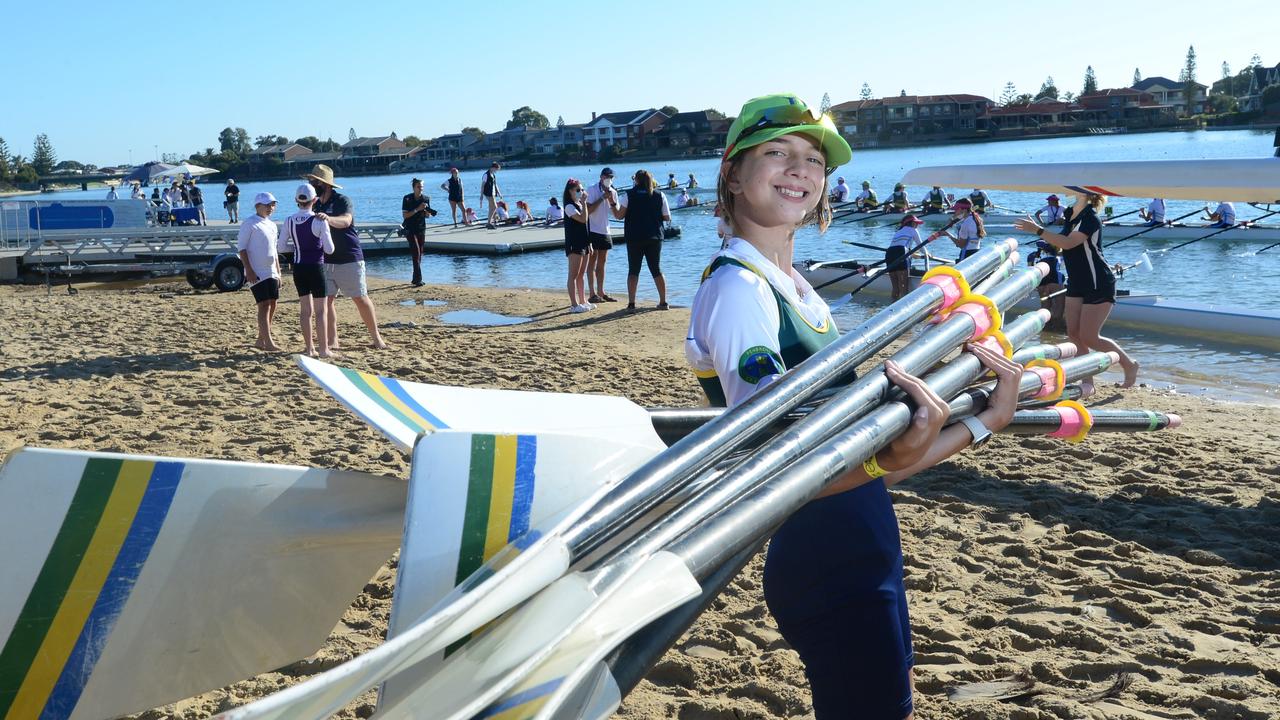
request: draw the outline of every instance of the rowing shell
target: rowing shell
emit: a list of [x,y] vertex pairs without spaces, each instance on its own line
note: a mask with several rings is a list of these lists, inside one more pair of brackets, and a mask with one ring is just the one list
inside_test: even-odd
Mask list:
[[1086,192],[1107,196],[1152,197],[1186,200],[1215,200],[1266,203],[1280,202],[1280,158],[1243,158],[1234,159],[1004,164],[924,167],[911,170],[902,178],[905,185],[924,186],[969,187],[1026,192]]
[[[1274,350],[1280,348],[1280,313],[1194,303],[1175,300],[1152,294],[1119,295],[1108,322],[1133,328],[1182,335],[1191,335],[1235,344]],[[826,298],[842,296],[867,281],[867,276],[860,273],[841,278],[857,267],[857,261],[847,260],[821,262],[809,260],[794,263],[794,267],[816,288],[828,282],[833,283],[818,290]],[[874,269],[871,283],[861,292],[884,296],[891,295],[891,285],[888,274]],[[1020,307],[1031,308],[1039,306],[1034,297],[1020,303]],[[912,290],[918,285],[920,278],[913,274],[910,280]]]
[[[1148,240],[1155,239],[1177,241],[1195,239],[1216,231],[1211,226],[1193,226],[1178,224],[1150,229],[1144,224],[1115,223],[1106,225],[1106,239],[1123,237],[1136,232],[1142,232],[1141,238]],[[1243,227],[1227,230],[1213,236],[1215,242],[1227,241],[1246,242],[1280,242],[1280,225],[1272,224],[1260,224],[1250,227]]]
[[[848,223],[853,224],[863,221],[868,221],[868,226],[874,225],[874,222],[895,223],[900,223],[902,219],[908,215],[914,215],[922,220],[927,224],[941,226],[951,221],[954,217],[948,213],[931,213],[925,214],[919,211],[908,213],[884,213],[877,211],[864,212],[856,211],[837,211],[833,218],[835,223],[839,224]],[[983,222],[989,225],[1011,225],[1016,220],[1026,218],[1026,214],[998,213],[992,213],[982,214]]]

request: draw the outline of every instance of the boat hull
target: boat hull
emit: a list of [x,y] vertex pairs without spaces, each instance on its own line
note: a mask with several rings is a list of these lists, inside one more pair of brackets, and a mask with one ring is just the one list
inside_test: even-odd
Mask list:
[[[1179,241],[1196,239],[1213,233],[1217,229],[1200,225],[1177,225],[1154,228],[1149,230],[1145,225],[1137,224],[1116,223],[1106,225],[1103,238],[1104,243],[1118,240],[1134,233],[1144,232],[1134,240],[1164,240]],[[1221,241],[1252,242],[1263,243],[1280,242],[1280,225],[1261,224],[1253,227],[1234,228],[1218,234],[1209,239],[1216,242]]]
[[[933,226],[941,226],[951,221],[953,216],[947,213],[935,213],[923,214],[919,212],[905,213],[858,212],[836,206],[833,224],[845,224],[858,225],[865,221],[869,226],[879,223],[890,223],[897,224],[908,214],[914,214],[927,224]],[[1016,220],[1027,216],[1021,214],[1001,213],[989,213],[982,216],[986,224],[1003,226],[1010,225]]]

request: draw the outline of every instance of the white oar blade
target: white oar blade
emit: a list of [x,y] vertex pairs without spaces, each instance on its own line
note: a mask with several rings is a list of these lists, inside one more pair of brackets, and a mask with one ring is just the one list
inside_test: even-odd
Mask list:
[[299,355],[298,364],[336,399],[405,450],[411,449],[417,435],[444,429],[505,434],[531,434],[543,432],[558,432],[608,440],[623,437],[661,449],[665,447],[654,433],[645,410],[624,398],[609,396],[465,388],[403,381],[341,367]]
[[371,475],[284,466],[57,450],[23,449],[13,452],[0,470],[0,547],[6,550],[0,582],[0,717],[110,718],[180,700],[293,662],[317,650],[361,588],[398,547],[406,489],[403,481]]
[[224,714],[227,720],[326,718],[368,689],[393,678],[384,689],[384,697],[395,697],[416,687],[437,668],[444,649],[545,588],[568,571],[569,553],[558,532],[577,517],[572,513],[606,492],[607,488],[652,457],[658,449],[644,445],[552,433],[502,436],[444,430],[420,438],[414,450],[410,494],[388,641],[372,651],[281,692]]
[[[377,717],[381,720],[412,719],[421,708],[432,707],[434,717],[452,720],[501,717],[545,718],[572,699],[585,699],[580,686],[597,682],[595,671],[604,657],[626,637],[700,593],[701,587],[677,556],[660,551],[643,562],[631,575],[599,597],[590,592],[588,578],[576,573],[561,580],[446,662],[442,670],[402,698],[382,701]],[[575,589],[570,596],[556,587],[562,584]],[[578,581],[589,595],[579,594]]]
[[1111,196],[1146,197],[1187,200],[1218,200],[1267,203],[1280,202],[1280,158],[1249,158],[1239,159],[1177,160],[1101,162],[1037,163],[924,167],[910,170],[902,180],[906,185],[968,187],[1028,192],[1088,192]]

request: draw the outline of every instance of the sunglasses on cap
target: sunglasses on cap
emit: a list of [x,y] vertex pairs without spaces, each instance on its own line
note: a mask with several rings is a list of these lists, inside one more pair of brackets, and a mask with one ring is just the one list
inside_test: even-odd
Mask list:
[[[779,105],[764,109],[760,114],[760,119],[751,125],[744,127],[735,140],[735,145],[754,134],[766,130],[776,128],[786,128],[810,125],[817,125],[838,136],[839,132],[830,115],[824,114],[816,114],[806,105],[797,102],[797,104]],[[837,167],[827,167],[825,171],[829,176]]]

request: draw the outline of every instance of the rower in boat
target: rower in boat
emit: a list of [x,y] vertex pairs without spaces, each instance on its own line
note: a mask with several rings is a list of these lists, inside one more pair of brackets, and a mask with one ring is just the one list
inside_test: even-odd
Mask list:
[[1051,194],[1046,199],[1046,205],[1034,213],[1035,220],[1043,226],[1062,225],[1065,210],[1060,204],[1059,197],[1055,194]]
[[985,225],[981,218],[974,210],[971,201],[966,198],[962,198],[950,209],[954,216],[960,219],[956,226],[956,234],[952,235],[949,231],[940,231],[949,238],[961,250],[957,262],[961,261],[981,248],[981,239],[986,236]]
[[1165,222],[1165,202],[1163,198],[1153,198],[1147,209],[1140,209],[1138,213],[1139,217],[1147,221],[1145,227],[1163,226]]
[[677,207],[680,208],[697,205],[698,201],[697,198],[689,194],[687,187],[682,189],[680,194],[677,198]]
[[667,185],[667,188],[672,189],[678,188],[679,184],[676,179],[674,173],[669,173]]
[[897,183],[891,196],[889,203],[888,203],[893,212],[906,213],[911,205],[903,183]]
[[869,180],[862,181],[862,191],[855,199],[855,206],[857,210],[864,211],[876,210],[879,206],[878,198],[875,192],[871,187]]
[[689,173],[688,180],[686,186],[691,189],[699,187],[698,183],[693,173]]
[[1236,213],[1233,203],[1226,201],[1222,201],[1208,218],[1212,223],[1208,228],[1227,228],[1236,226]]
[[935,185],[925,196],[922,202],[922,209],[924,214],[939,213],[943,212],[948,202],[948,198],[939,185]]
[[987,193],[979,188],[976,188],[969,194],[968,198],[971,204],[973,212],[984,214],[988,208],[994,205]]
[[830,202],[835,203],[847,203],[852,192],[851,188],[848,186],[844,177],[839,177],[836,186],[832,190],[830,196]]

